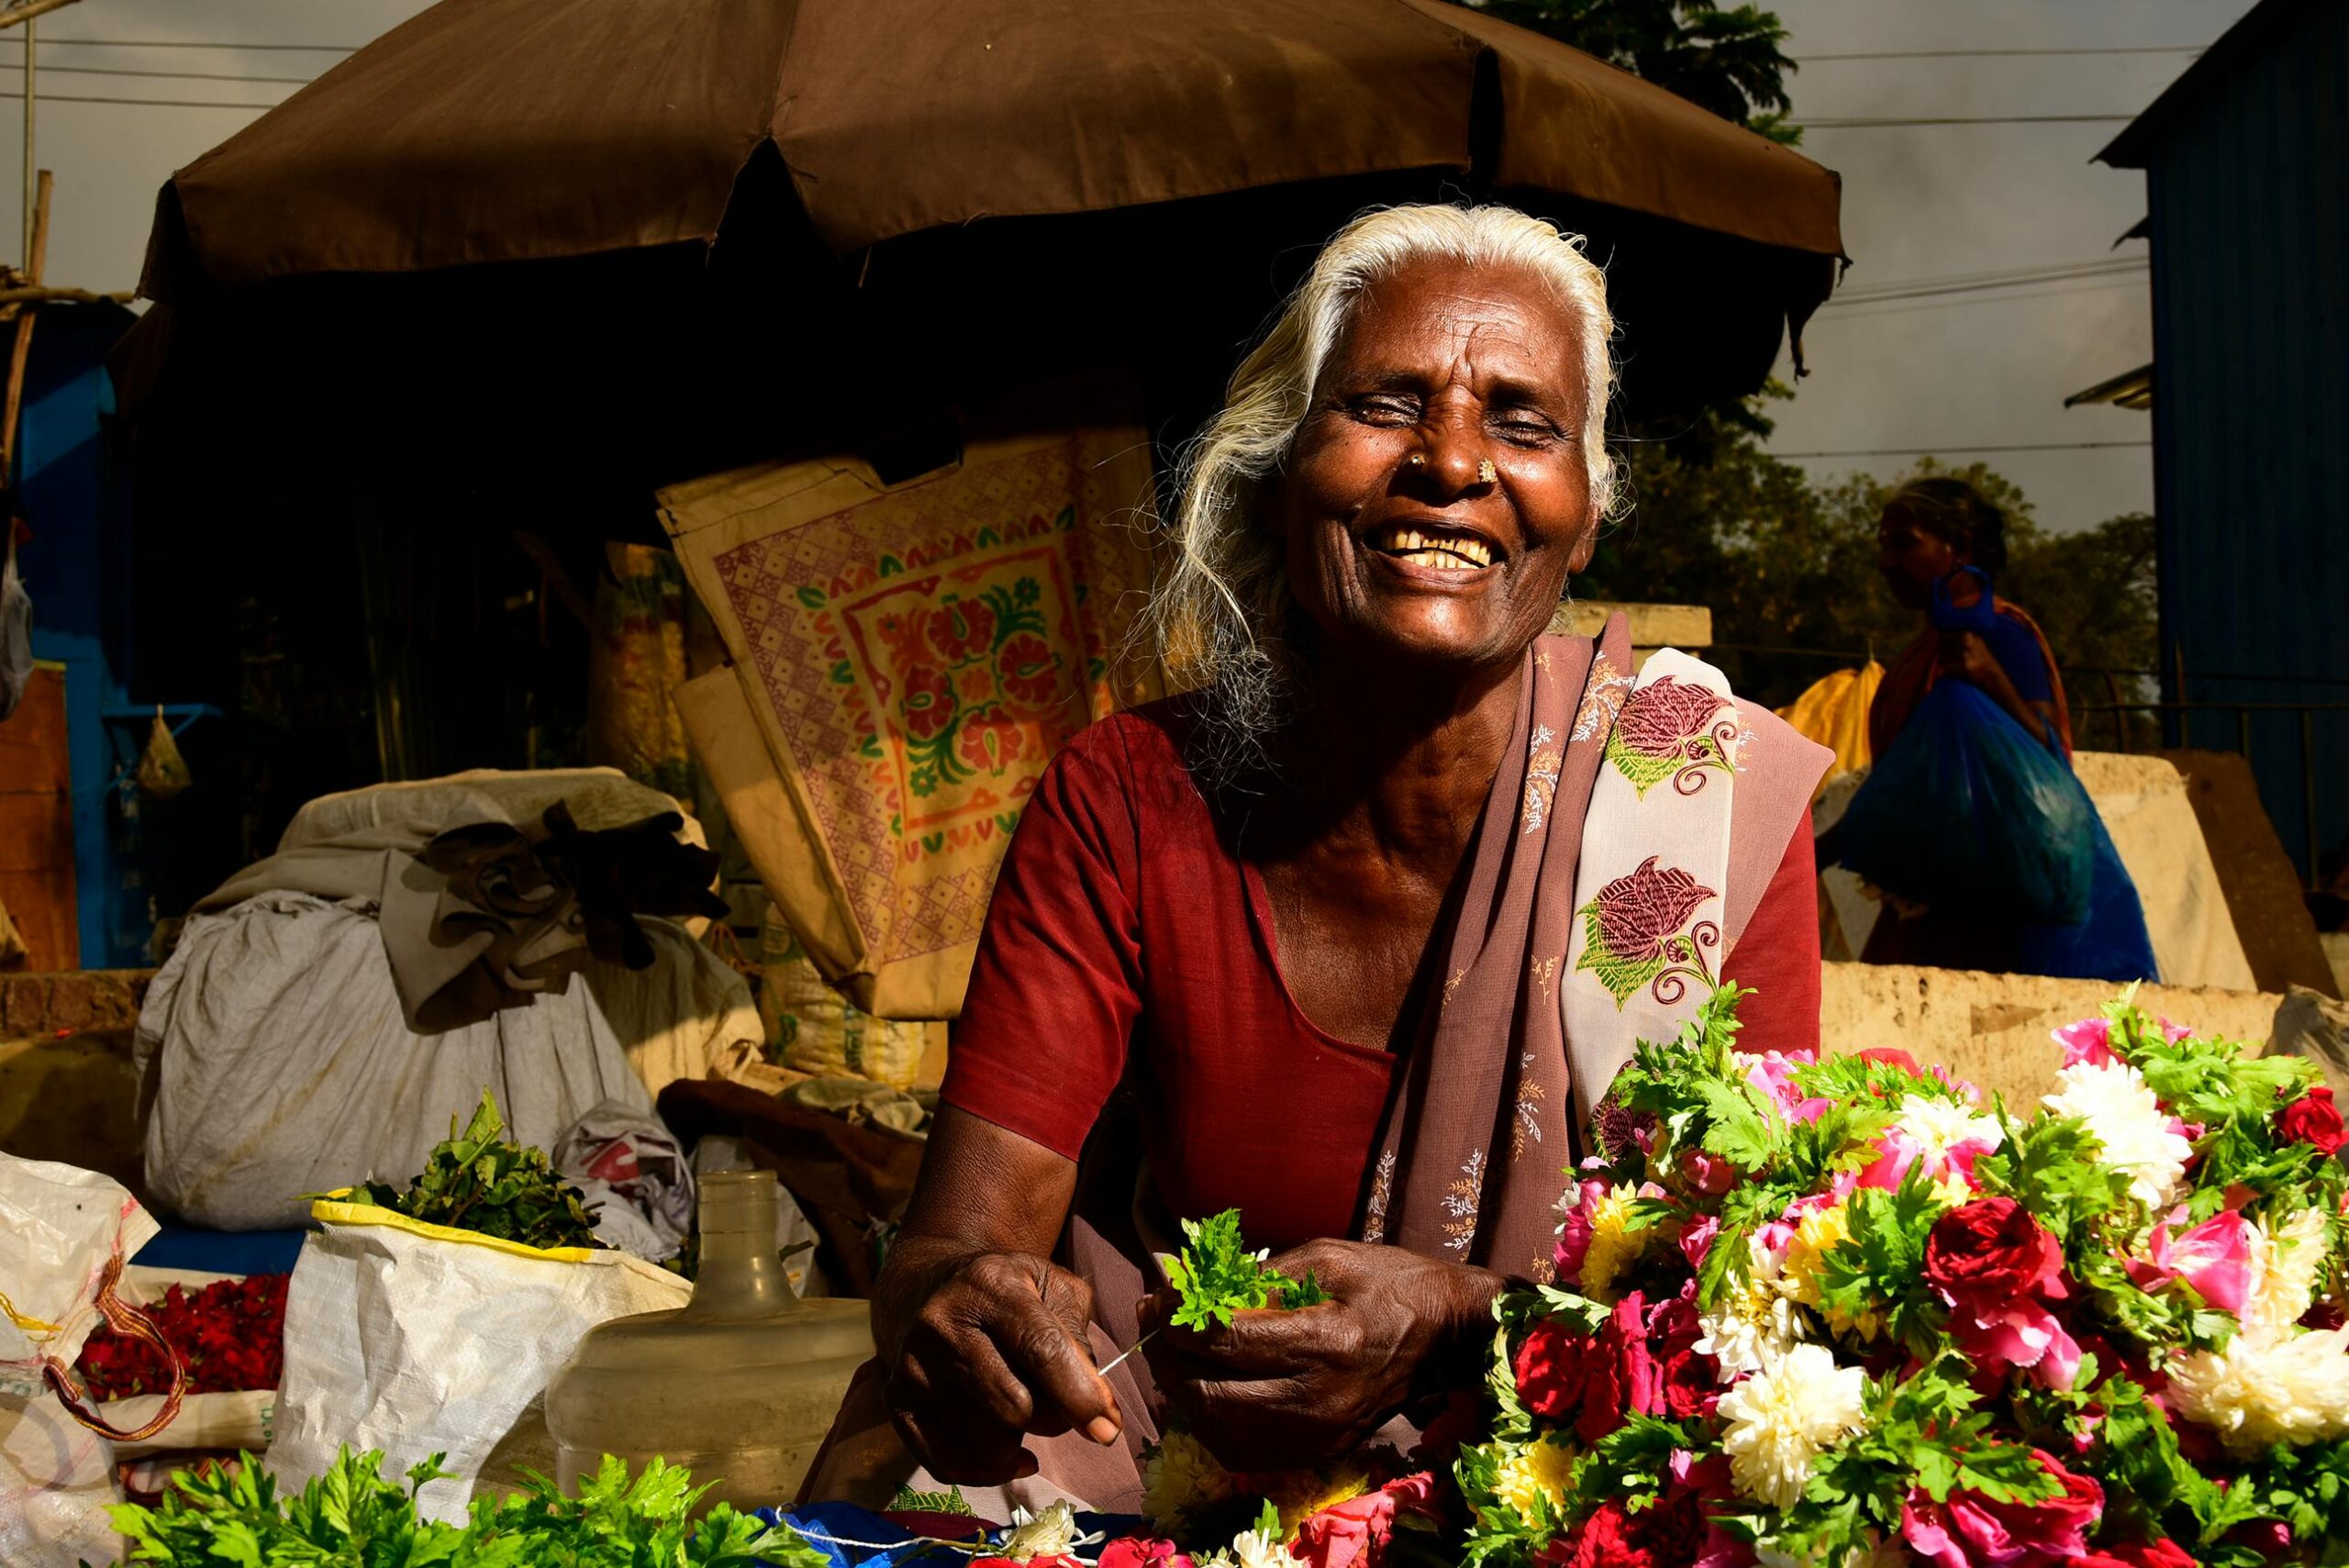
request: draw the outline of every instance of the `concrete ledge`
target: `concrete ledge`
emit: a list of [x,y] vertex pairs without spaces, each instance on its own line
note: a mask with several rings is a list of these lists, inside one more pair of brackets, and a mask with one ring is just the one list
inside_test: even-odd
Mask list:
[[0,1040],[37,1038],[90,1029],[128,1029],[135,1025],[153,970],[77,971],[39,973],[0,973]]
[[[1922,1064],[1941,1064],[1990,1094],[2002,1094],[2012,1111],[2026,1115],[2052,1085],[2063,1054],[2049,1034],[2055,1027],[2098,1014],[2121,987],[2105,983],[1889,965],[1831,962],[1822,967],[1821,1049],[1841,1054],[1879,1045],[1904,1048]],[[2144,984],[2137,994],[2144,1010],[2206,1034],[2251,1042],[2264,1051],[2281,995]]]
[[1627,615],[1635,654],[1642,661],[1652,651],[1669,646],[1694,652],[1711,643],[1711,612],[1709,606],[1601,601],[1563,603],[1553,614],[1548,630],[1553,634],[1597,636],[1610,615],[1619,611]]

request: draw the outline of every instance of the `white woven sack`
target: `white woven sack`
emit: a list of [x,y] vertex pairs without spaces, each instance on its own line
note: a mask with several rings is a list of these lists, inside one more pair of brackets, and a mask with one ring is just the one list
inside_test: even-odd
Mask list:
[[395,1476],[438,1451],[453,1477],[424,1487],[417,1505],[424,1516],[459,1523],[492,1451],[527,1414],[589,1329],[610,1318],[682,1307],[692,1288],[679,1277],[622,1252],[565,1249],[540,1251],[414,1222],[389,1213],[355,1222],[352,1205],[320,1203],[324,1231],[308,1239],[291,1281],[271,1466],[289,1491],[327,1472],[341,1446],[385,1451],[384,1472]]

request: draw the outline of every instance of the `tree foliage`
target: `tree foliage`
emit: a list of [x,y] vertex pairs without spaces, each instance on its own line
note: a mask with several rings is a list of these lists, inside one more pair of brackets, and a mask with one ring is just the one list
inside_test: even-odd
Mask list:
[[1799,130],[1784,121],[1790,106],[1784,78],[1798,67],[1781,49],[1788,34],[1776,14],[1751,3],[1726,7],[1698,0],[1469,0],[1488,14],[1559,39],[1656,83],[1717,115],[1788,145],[1798,140]]

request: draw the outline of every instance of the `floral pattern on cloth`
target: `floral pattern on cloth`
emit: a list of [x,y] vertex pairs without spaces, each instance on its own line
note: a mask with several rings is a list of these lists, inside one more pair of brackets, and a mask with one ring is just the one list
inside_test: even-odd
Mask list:
[[835,984],[844,945],[872,975],[883,1017],[951,1017],[957,1009],[998,865],[1021,810],[1048,762],[1074,734],[1119,706],[1157,695],[1151,674],[1120,662],[1126,630],[1151,579],[1146,540],[1130,524],[1149,493],[1148,445],[1137,428],[1103,425],[970,449],[960,467],[888,489],[846,463],[809,464],[672,504],[669,524],[698,590],[705,590],[805,833],[807,863],[786,868],[808,895],[785,906],[795,931],[847,933],[847,940],[807,944]]
[[1573,1068],[1577,1125],[1586,1125],[1637,1040],[1672,1040],[1720,978],[1734,784],[1753,739],[1719,670],[1685,653],[1666,648],[1649,657],[1606,740],[1606,765],[1593,791],[1576,873],[1573,961],[1560,1000]]
[[1710,988],[1716,980],[1704,953],[1720,943],[1720,927],[1713,920],[1691,921],[1692,913],[1718,894],[1678,867],[1658,869],[1658,856],[1651,856],[1633,871],[1604,885],[1576,914],[1585,921],[1585,949],[1575,969],[1593,973],[1620,1007],[1643,986],[1653,986],[1660,1001],[1677,1000],[1690,979]]
[[1666,675],[1639,685],[1624,706],[1609,738],[1606,758],[1643,799],[1649,788],[1669,777],[1682,795],[1693,794],[1703,786],[1708,769],[1733,774],[1749,732],[1742,730],[1726,692]]

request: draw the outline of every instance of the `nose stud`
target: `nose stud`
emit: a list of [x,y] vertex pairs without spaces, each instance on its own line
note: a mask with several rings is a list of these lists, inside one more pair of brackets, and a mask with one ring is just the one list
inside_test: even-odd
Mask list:
[[1408,455],[1408,465],[1414,469],[1424,469],[1427,465],[1427,458],[1424,452],[1415,451]]
[[1490,458],[1480,460],[1477,473],[1478,483],[1489,484],[1497,483],[1497,475],[1496,467]]

